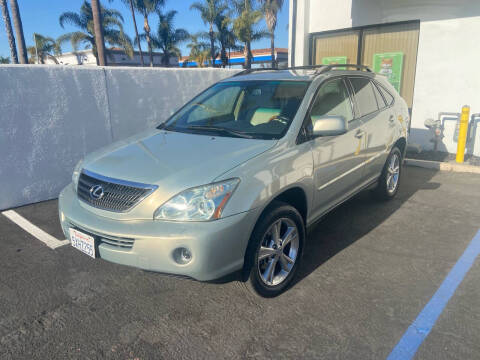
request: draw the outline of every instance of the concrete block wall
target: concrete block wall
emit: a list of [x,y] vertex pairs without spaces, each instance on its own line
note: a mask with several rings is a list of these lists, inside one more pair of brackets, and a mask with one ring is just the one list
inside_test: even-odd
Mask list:
[[215,82],[232,75],[239,70],[215,69],[110,68],[73,66],[1,65],[0,70],[0,210],[49,199],[56,198],[63,187],[70,182],[72,170],[78,160],[88,153],[111,143],[157,125],[165,120],[178,108],[198,93]]

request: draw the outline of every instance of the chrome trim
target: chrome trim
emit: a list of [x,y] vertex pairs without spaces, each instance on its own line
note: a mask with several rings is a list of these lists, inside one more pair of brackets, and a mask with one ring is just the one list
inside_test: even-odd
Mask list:
[[135,238],[129,238],[121,237],[110,235],[92,230],[83,226],[79,226],[68,219],[66,225],[67,228],[72,228],[91,236],[98,238],[99,242],[103,243],[119,248],[125,249],[129,249],[133,248],[135,242]]
[[103,181],[121,185],[140,188],[145,189],[155,190],[159,187],[156,185],[152,185],[124,180],[113,178],[107,177],[91,171],[84,169],[82,169],[81,173],[87,174],[86,175]]
[[387,149],[383,151],[373,156],[372,156],[367,160],[361,163],[347,171],[334,178],[321,186],[317,188],[317,190],[321,190],[325,188],[344,177],[357,170],[369,163],[388,152],[388,149]]
[[125,210],[120,210],[110,209],[98,206],[81,198],[78,194],[78,189],[76,189],[78,199],[89,206],[104,211],[112,212],[117,213],[126,213],[132,210],[146,198],[152,194],[158,187],[158,185],[153,185],[147,184],[124,180],[107,177],[85,169],[82,169],[79,176],[79,181],[82,173],[90,177],[104,182],[125,186],[130,187],[134,187],[139,188],[145,190],[149,190],[144,195],[137,199],[137,201],[134,205],[129,208]]

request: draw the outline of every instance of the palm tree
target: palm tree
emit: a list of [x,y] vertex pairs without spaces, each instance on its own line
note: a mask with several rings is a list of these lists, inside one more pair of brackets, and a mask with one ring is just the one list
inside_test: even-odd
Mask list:
[[188,59],[190,61],[195,61],[199,67],[204,67],[205,63],[206,63],[209,56],[208,44],[199,40],[204,38],[204,34],[200,32],[195,34],[190,35],[190,43],[186,45],[190,49],[190,53]]
[[217,39],[220,44],[220,58],[222,62],[222,67],[227,67],[229,60],[227,56],[227,49],[236,48],[236,38],[234,33],[230,26],[232,23],[231,19],[225,15],[220,15],[216,17],[215,24],[218,30],[217,35]]
[[15,37],[14,37],[10,18],[7,5],[6,0],[0,0],[0,6],[2,9],[2,14],[4,22],[6,29],[7,36],[10,48],[11,56],[12,59],[14,64],[18,64],[18,60],[16,48]]
[[135,14],[134,0],[121,0],[123,1],[125,5],[129,6],[131,13],[135,31],[136,37],[136,41],[138,45],[140,58],[141,65],[144,66],[144,62],[143,55],[141,47],[141,43],[139,37]]
[[255,10],[252,5],[252,0],[234,0],[233,3],[239,15],[235,20],[233,26],[234,32],[237,37],[244,45],[244,53],[245,59],[244,68],[249,69],[251,68],[251,62],[252,56],[251,47],[251,43],[269,35],[266,31],[258,29],[258,24],[262,17],[261,11]]
[[[150,34],[152,48],[159,49],[162,51],[161,65],[165,66],[169,66],[170,62],[170,58],[174,56],[181,57],[181,52],[177,45],[189,38],[188,32],[184,29],[175,29],[173,20],[177,13],[174,9],[165,13],[158,11],[157,14],[159,18],[159,22],[157,32],[156,34]],[[146,39],[147,34],[145,33],[140,35],[140,40]]]
[[215,51],[215,42],[216,36],[214,30],[214,26],[219,17],[228,9],[227,5],[221,0],[204,0],[201,2],[198,1],[191,4],[190,9],[193,9],[199,11],[202,19],[205,24],[209,26],[210,50],[210,54],[213,66],[215,64],[215,60],[216,56]]
[[30,55],[30,63],[36,63],[45,64],[45,61],[47,58],[52,60],[58,64],[58,62],[55,56],[61,54],[61,49],[60,44],[53,39],[53,38],[34,33],[34,39],[35,45],[27,48],[27,50]]
[[[66,12],[61,15],[59,19],[60,24],[64,29],[64,25],[68,23],[81,29],[83,31],[77,31],[65,34],[59,37],[58,41],[59,45],[66,41],[70,41],[74,50],[77,50],[80,44],[84,44],[87,48],[91,47],[97,60],[97,66],[99,62],[94,30],[92,9],[90,4],[85,0],[82,5],[79,13],[71,12]],[[121,46],[129,57],[133,57],[133,49],[131,39],[123,32],[123,16],[116,10],[101,7],[102,19],[102,24],[104,31],[104,37],[106,42],[112,46]]]
[[101,8],[99,0],[91,0],[91,5],[93,20],[93,25],[97,54],[96,58],[98,64],[102,66],[106,66],[106,55],[104,34],[102,20]]
[[18,44],[18,52],[20,63],[24,64],[28,63],[27,53],[21,18],[17,0],[10,0],[11,11],[17,38]]
[[11,58],[7,57],[0,56],[0,64],[10,64],[10,59]]
[[150,27],[148,19],[149,15],[158,11],[165,5],[165,0],[134,0],[134,6],[138,12],[142,14],[144,18],[144,38],[147,43],[149,54],[150,66],[153,67],[153,52],[151,39],[150,32]]
[[282,0],[260,0],[263,4],[262,8],[267,26],[270,33],[271,46],[272,68],[274,68],[277,66],[275,58],[275,31],[277,23],[277,16],[283,5],[284,1]]

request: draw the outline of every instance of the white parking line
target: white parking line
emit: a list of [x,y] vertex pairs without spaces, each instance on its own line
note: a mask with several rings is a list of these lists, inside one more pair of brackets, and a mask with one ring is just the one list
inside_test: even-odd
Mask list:
[[15,223],[23,229],[52,249],[55,249],[70,243],[70,240],[59,240],[42,230],[14,211],[12,210],[2,212],[2,214]]

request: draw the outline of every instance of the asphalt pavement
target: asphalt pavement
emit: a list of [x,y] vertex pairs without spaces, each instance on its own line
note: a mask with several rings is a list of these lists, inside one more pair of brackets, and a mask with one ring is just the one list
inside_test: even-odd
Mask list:
[[[480,228],[480,175],[451,173],[406,167],[398,197],[390,202],[377,202],[365,191],[335,210],[309,230],[308,242],[298,280],[287,292],[274,299],[264,299],[253,295],[240,282],[233,280],[217,283],[204,283],[147,272],[90,258],[68,245],[52,249],[4,216],[0,215],[0,359],[218,359],[222,358],[349,359],[386,359],[444,281]],[[416,353],[416,359],[480,359],[480,259],[475,260]],[[21,207],[14,211],[56,239],[65,240],[59,225],[56,200]]]

